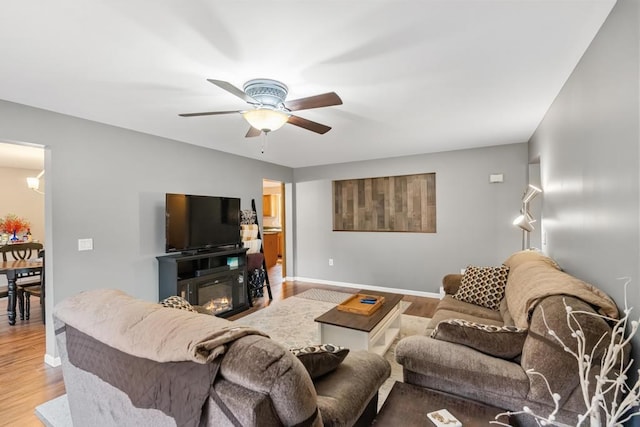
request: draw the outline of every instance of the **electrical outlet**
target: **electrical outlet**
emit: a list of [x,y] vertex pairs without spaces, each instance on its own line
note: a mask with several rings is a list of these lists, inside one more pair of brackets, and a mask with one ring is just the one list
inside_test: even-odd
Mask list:
[[329,266],[333,266],[334,265],[334,261],[333,258],[329,258],[328,262]]

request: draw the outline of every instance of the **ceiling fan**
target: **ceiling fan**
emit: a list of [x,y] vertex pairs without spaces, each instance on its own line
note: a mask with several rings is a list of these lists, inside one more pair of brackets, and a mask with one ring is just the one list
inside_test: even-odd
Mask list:
[[228,82],[219,80],[206,79],[211,83],[242,99],[254,107],[248,110],[217,111],[213,112],[183,113],[178,116],[187,117],[240,113],[251,126],[245,137],[252,137],[259,136],[262,132],[267,133],[278,129],[287,123],[321,134],[328,132],[331,127],[291,114],[292,111],[297,111],[336,105],[341,105],[342,101],[335,91],[285,102],[288,91],[287,86],[279,81],[268,79],[255,79],[247,81],[243,86],[242,90]]

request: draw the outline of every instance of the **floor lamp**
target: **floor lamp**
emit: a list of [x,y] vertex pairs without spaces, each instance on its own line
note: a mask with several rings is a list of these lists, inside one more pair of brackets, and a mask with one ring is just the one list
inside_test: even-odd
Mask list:
[[533,224],[536,220],[531,215],[529,211],[529,204],[542,190],[539,188],[530,184],[525,192],[523,196],[520,214],[512,223],[522,229],[522,250],[528,249],[530,245],[530,232],[534,230]]

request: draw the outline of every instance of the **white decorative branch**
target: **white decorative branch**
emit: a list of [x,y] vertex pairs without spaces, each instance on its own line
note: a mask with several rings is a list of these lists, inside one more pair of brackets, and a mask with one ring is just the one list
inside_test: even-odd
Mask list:
[[[620,319],[615,319],[592,312],[575,311],[565,303],[567,323],[576,344],[576,351],[568,347],[549,326],[542,310],[543,320],[550,335],[569,353],[577,360],[581,391],[586,410],[583,414],[578,416],[576,426],[581,426],[588,420],[590,427],[612,427],[621,425],[636,416],[640,415],[640,382],[640,369],[638,369],[635,384],[628,386],[628,373],[634,362],[632,358],[625,366],[624,359],[624,350],[638,330],[640,318],[629,322],[629,318],[632,308],[628,308],[627,295],[627,287],[631,280],[623,277],[625,281],[625,303],[624,316]],[[612,331],[603,335],[593,347],[591,352],[587,352],[588,344],[583,330],[576,317],[577,314],[602,318],[612,324]],[[555,405],[553,411],[546,417],[535,414],[531,409],[525,406],[522,411],[508,412],[497,415],[496,420],[501,416],[527,414],[533,417],[539,426],[553,425],[558,426],[567,426],[556,421],[556,415],[559,410],[559,402],[561,398],[557,393],[553,393],[546,378],[541,374],[529,369],[526,373],[539,375],[543,378]],[[595,375],[596,385],[594,392],[590,396],[589,387],[593,360],[596,352],[603,344],[607,344],[600,361],[600,373]],[[492,423],[505,426],[509,425],[498,421],[492,421]],[[629,334],[625,335],[628,326]]]

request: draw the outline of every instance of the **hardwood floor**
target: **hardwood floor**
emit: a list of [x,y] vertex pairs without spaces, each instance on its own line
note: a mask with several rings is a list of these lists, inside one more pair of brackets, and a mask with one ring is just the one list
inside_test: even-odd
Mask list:
[[[30,321],[17,321],[14,327],[9,326],[6,311],[7,298],[2,298],[0,302],[0,425],[5,426],[26,427],[42,425],[34,413],[35,407],[65,393],[61,367],[52,368],[44,363],[45,343],[45,329],[42,322],[40,306],[32,303]],[[312,288],[317,288],[345,292],[354,291],[342,287],[300,282],[283,282],[278,277],[279,271],[270,268],[269,273],[273,297],[273,301],[269,301],[266,290],[265,297],[256,300],[252,308],[229,318],[231,320],[237,319],[268,306],[273,303],[301,293]],[[407,296],[402,299],[413,303],[404,314],[425,317],[431,317],[438,302],[437,299]]]
[[45,328],[42,322],[40,306],[36,300],[32,302],[30,321],[17,320],[15,326],[9,326],[6,310],[7,298],[2,298],[0,304],[0,425],[22,427],[43,426],[34,413],[35,407],[47,401],[65,393],[61,367],[54,368],[44,363],[45,345]]

